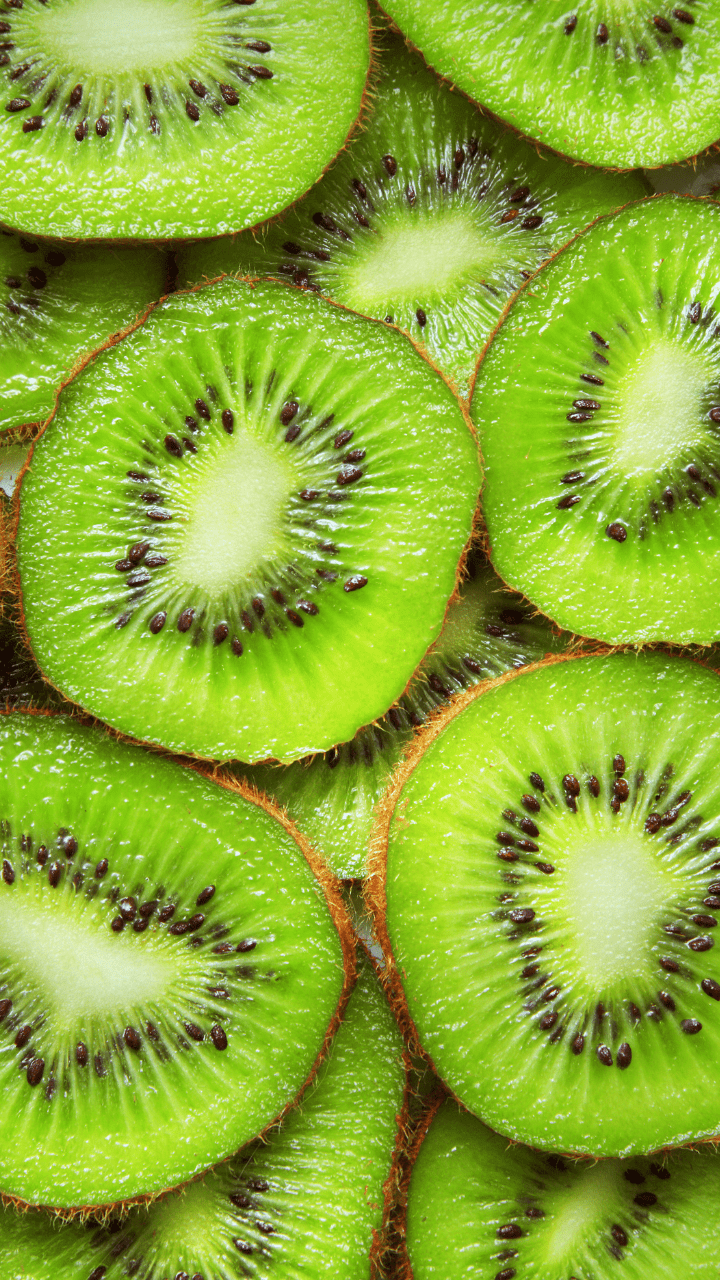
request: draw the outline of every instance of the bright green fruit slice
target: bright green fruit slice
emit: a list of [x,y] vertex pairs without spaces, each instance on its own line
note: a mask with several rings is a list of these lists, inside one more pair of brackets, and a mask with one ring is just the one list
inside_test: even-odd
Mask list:
[[332,919],[346,920],[336,898],[327,902],[305,858],[275,816],[190,771],[63,718],[14,714],[0,721],[2,856],[0,907],[0,1081],[5,1097],[6,1138],[0,1145],[0,1188],[14,1198],[64,1207],[97,1204],[157,1193],[190,1177],[236,1150],[290,1104],[312,1071],[343,987],[343,949]]
[[4,1280],[119,1280],[138,1274],[144,1280],[203,1280],[301,1276],[319,1280],[367,1280],[372,1248],[383,1217],[384,1191],[403,1093],[402,1042],[383,995],[368,965],[356,986],[329,1056],[303,1098],[302,1106],[289,1114],[282,1125],[182,1193],[133,1211],[121,1222],[56,1225],[48,1216],[33,1212],[20,1216],[11,1209],[0,1212],[0,1264]]
[[672,195],[636,204],[590,228],[546,266],[515,301],[479,369],[471,409],[480,431],[487,476],[483,502],[494,564],[499,574],[563,627],[613,643],[655,640],[708,643],[720,634],[718,556],[720,549],[720,327],[714,315],[720,291],[720,206]]
[[0,233],[0,430],[44,420],[53,408],[55,392],[81,357],[128,324],[165,290],[168,264],[165,255],[153,248],[87,248]]
[[396,37],[381,33],[379,79],[366,129],[341,155],[337,163],[297,206],[258,233],[189,247],[180,258],[180,279],[191,283],[229,271],[245,274],[283,275],[370,316],[391,321],[404,328],[466,397],[478,356],[509,297],[548,255],[594,218],[647,193],[637,175],[612,176],[577,167],[535,149],[497,125],[442,82]]
[[172,0],[53,0],[7,0],[0,23],[0,149],[0,220],[29,232],[66,237],[150,239],[226,233],[251,225],[286,207],[314,182],[342,145],[360,110],[369,61],[368,13],[364,0],[292,0]]
[[471,1275],[506,1280],[533,1276],[546,1280],[615,1280],[619,1274],[629,1280],[675,1280],[679,1275],[691,1274],[694,1280],[715,1280],[718,1273],[716,1208],[720,1197],[720,1162],[711,1153],[675,1152],[661,1162],[642,1158],[575,1164],[509,1144],[448,1100],[441,1106],[427,1131],[413,1169],[407,1208],[407,1248],[414,1280],[462,1280]]
[[698,153],[717,140],[720,91],[714,71],[720,51],[720,12],[712,2],[692,0],[684,8],[627,0],[620,4],[597,0],[581,0],[576,4],[518,4],[516,0],[496,0],[480,5],[471,0],[384,0],[383,8],[440,74],[524,133],[562,153],[594,165],[622,168],[666,165]]
[[637,1153],[720,1134],[720,954],[715,945],[720,903],[720,682],[717,675],[683,659],[635,655],[555,660],[462,697],[426,735],[387,800],[388,817],[378,834],[375,899],[421,1044],[450,1088],[467,1107],[508,1137],[548,1150],[604,1155]]
[[62,692],[119,729],[173,749],[218,759],[292,759],[346,740],[393,704],[440,629],[465,544],[470,538],[480,479],[477,445],[454,396],[403,335],[281,284],[224,283],[170,299],[121,344],[102,354],[63,393],[59,411],[36,447],[22,487],[18,548],[26,627],[42,671]]
[[485,558],[473,553],[457,598],[451,602],[440,637],[424,659],[403,696],[377,724],[361,729],[353,740],[321,755],[287,765],[234,766],[235,773],[268,794],[287,811],[323,857],[334,874],[345,880],[365,877],[368,846],[376,808],[391,775],[415,731],[431,713],[468,687],[566,648],[569,637],[555,634],[544,619],[534,616],[518,597],[505,590]]

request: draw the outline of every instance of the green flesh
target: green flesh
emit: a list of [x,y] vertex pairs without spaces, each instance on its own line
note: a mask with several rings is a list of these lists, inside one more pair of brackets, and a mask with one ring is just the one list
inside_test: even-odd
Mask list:
[[694,1280],[715,1280],[718,1274],[717,1205],[720,1199],[720,1162],[712,1153],[677,1152],[661,1163],[644,1159],[573,1165],[521,1147],[512,1147],[451,1101],[444,1103],[430,1126],[414,1165],[407,1208],[407,1244],[414,1280],[459,1280],[472,1276],[549,1280],[642,1280],[673,1280],[691,1274]]
[[[111,1234],[94,1224],[53,1226],[49,1218],[35,1213],[20,1217],[8,1209],[0,1218],[0,1266],[4,1280],[86,1280],[103,1266],[102,1280],[120,1280],[130,1274],[133,1261],[143,1260],[137,1274],[144,1280],[168,1280],[183,1272],[197,1280],[239,1280],[254,1277],[367,1280],[373,1229],[379,1229],[383,1214],[383,1194],[403,1091],[402,1042],[387,1005],[369,968],[360,977],[328,1059],[298,1108],[262,1144],[248,1147],[205,1179],[147,1209],[137,1209]],[[112,1249],[121,1242],[126,1246],[113,1257]]]
[[[65,1207],[112,1202],[178,1184],[227,1155],[256,1134],[293,1100],[312,1067],[341,994],[343,971],[340,943],[318,884],[293,841],[273,817],[188,770],[63,719],[17,715],[5,717],[0,730],[2,877],[0,904],[0,1081],[6,1100],[6,1136],[0,1147],[0,1185],[4,1192],[28,1201]],[[206,902],[203,889],[217,886]]]
[[635,205],[592,227],[553,260],[517,298],[479,369],[471,409],[479,428],[487,478],[483,498],[493,562],[499,574],[563,627],[613,643],[655,640],[708,643],[720,635],[720,597],[717,566],[720,543],[720,428],[710,413],[720,414],[720,326],[712,316],[720,294],[720,207],[677,196],[664,196]]
[[0,430],[45,419],[52,409],[57,388],[80,357],[129,323],[165,290],[167,271],[166,256],[154,249],[80,248],[0,233]]
[[250,769],[236,765],[235,772],[280,803],[323,856],[333,873],[344,880],[365,876],[368,843],[378,801],[414,730],[436,709],[461,690],[510,669],[540,660],[546,653],[559,651],[567,645],[567,637],[557,637],[543,620],[531,617],[515,596],[506,591],[485,561],[472,557],[470,576],[461,586],[459,597],[451,603],[441,635],[423,662],[400,701],[374,726],[363,728],[353,740],[323,755],[284,766],[260,765]]
[[384,32],[379,81],[368,126],[299,205],[261,232],[190,247],[180,258],[178,277],[191,283],[229,271],[251,274],[285,275],[348,306],[378,319],[390,318],[426,348],[428,355],[466,397],[477,358],[508,298],[540,263],[591,219],[647,192],[638,176],[614,177],[572,167],[550,155],[542,155],[485,117],[472,104],[440,82],[400,40]]
[[[404,785],[391,826],[387,868],[387,928],[419,1039],[445,1081],[465,1105],[505,1135],[541,1148],[598,1155],[640,1153],[720,1133],[716,1092],[720,1083],[720,954],[714,944],[720,889],[720,793],[716,751],[720,725],[719,677],[681,658],[619,655],[556,662],[492,688],[461,712],[432,743]],[[567,804],[564,778],[576,779],[579,791],[574,810]]]
[[[715,72],[720,46],[720,13],[712,0],[692,0],[680,10],[666,3],[658,8],[641,0],[582,0],[574,5],[517,4],[517,0],[493,0],[480,6],[469,0],[384,0],[384,9],[439,73],[524,133],[562,153],[594,165],[623,168],[669,164],[697,153],[717,140],[720,90]],[[679,10],[689,21],[677,19]]]
[[[61,691],[120,730],[176,750],[219,759],[292,759],[346,740],[393,703],[440,629],[464,545],[470,537],[480,478],[476,445],[453,395],[402,335],[280,284],[245,285],[227,281],[190,295],[172,297],[136,332],[101,357],[64,391],[58,413],[37,445],[23,483],[18,548],[26,626],[41,669]],[[128,548],[149,544],[137,564],[130,565]]]
[[337,0],[329,7],[317,1],[241,0],[123,0],[121,10],[115,0],[63,0],[48,7],[42,0],[9,1],[2,11],[2,118],[0,122],[0,221],[39,234],[91,238],[157,238],[228,233],[256,223],[285,207],[314,183],[342,145],[360,110],[369,60],[368,15],[363,0]]

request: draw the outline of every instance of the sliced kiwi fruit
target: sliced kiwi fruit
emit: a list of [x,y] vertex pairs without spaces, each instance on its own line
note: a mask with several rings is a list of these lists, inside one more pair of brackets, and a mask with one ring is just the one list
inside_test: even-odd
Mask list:
[[50,5],[41,0],[5,0],[0,7],[0,83],[3,95],[0,123],[0,222],[26,232],[64,237],[157,239],[238,231],[279,211],[314,183],[345,140],[360,111],[369,64],[369,20],[364,0],[292,0],[174,0],[66,0]]
[[226,281],[165,301],[139,329],[103,353],[64,390],[57,414],[37,443],[21,487],[17,549],[25,623],[33,651],[46,678],[85,709],[135,737],[211,759],[290,760],[344,741],[392,705],[440,629],[473,525],[480,475],[476,441],[454,395],[402,334],[283,284]]
[[436,1109],[414,1163],[407,1208],[407,1280],[458,1280],[473,1275],[504,1280],[534,1276],[549,1280],[614,1280],[619,1276],[673,1280],[680,1275],[692,1275],[694,1280],[714,1280],[718,1273],[717,1206],[720,1196],[720,1162],[711,1152],[679,1151],[659,1159],[608,1160],[596,1163],[568,1161],[509,1144],[448,1099]]
[[716,751],[720,724],[720,683],[717,674],[682,658],[634,654],[553,659],[463,695],[426,730],[390,787],[374,837],[369,896],[398,989],[422,1046],[445,1082],[468,1108],[506,1136],[551,1151],[620,1156],[720,1135],[720,954],[714,945],[720,906],[720,797]]
[[720,290],[720,205],[667,194],[631,206],[588,229],[537,274],[514,302],[479,368],[471,409],[479,428],[487,476],[483,500],[493,562],[500,575],[565,628],[612,643],[655,641],[710,643],[720,634],[720,594],[717,590],[720,537],[720,317],[715,317]]
[[593,218],[646,194],[647,187],[638,175],[613,176],[573,166],[536,150],[479,112],[473,104],[441,82],[397,36],[380,32],[379,77],[366,129],[345,151],[319,184],[289,212],[266,227],[238,237],[191,246],[179,258],[179,280],[190,283],[228,271],[283,276],[368,315],[394,323],[406,330],[465,396],[479,354],[508,298],[543,260]]
[[100,342],[129,324],[165,291],[168,281],[168,257],[154,248],[97,247],[90,248],[0,232],[0,430],[43,421],[52,410],[56,391],[81,357],[96,348]]
[[36,1211],[19,1216],[12,1208],[0,1212],[0,1266],[5,1280],[120,1280],[134,1275],[146,1280],[240,1280],[244,1277],[320,1277],[368,1280],[371,1256],[376,1257],[397,1118],[403,1106],[404,1067],[401,1039],[379,985],[367,963],[352,994],[330,1053],[299,1107],[290,1112],[283,1123],[199,1181],[144,1208],[133,1209],[127,1217],[60,1225]]
[[351,959],[348,919],[329,875],[316,880],[311,852],[267,810],[189,770],[68,718],[14,712],[0,719],[1,829],[0,1031],[6,1136],[0,1147],[0,1188],[15,1199],[67,1208],[149,1197],[189,1179],[255,1136],[291,1103],[308,1078],[332,1026]]
[[555,634],[543,618],[533,616],[521,599],[505,590],[481,552],[474,551],[468,559],[467,574],[450,605],[440,637],[424,659],[400,700],[376,724],[361,729],[353,740],[320,755],[288,765],[233,766],[233,772],[275,799],[291,816],[338,877],[348,879],[364,878],[370,837],[376,806],[406,746],[429,715],[464,689],[568,647],[570,636]]
[[382,0],[384,9],[438,72],[522,132],[561,153],[590,164],[625,169],[666,165],[693,155],[717,141],[720,91],[714,72],[720,50],[720,11],[706,0],[688,0],[687,6],[654,5],[643,0],[626,0],[620,5],[601,0],[546,6],[502,0],[481,7],[471,0],[439,5],[433,0]]

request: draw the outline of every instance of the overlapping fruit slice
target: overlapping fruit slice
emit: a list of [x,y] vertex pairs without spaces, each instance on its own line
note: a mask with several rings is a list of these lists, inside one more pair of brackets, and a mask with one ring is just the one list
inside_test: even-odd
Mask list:
[[440,628],[472,527],[480,476],[476,442],[454,396],[403,335],[281,284],[242,284],[231,279],[198,292],[170,297],[137,331],[103,354],[64,391],[57,415],[36,445],[22,485],[18,551],[25,621],[33,650],[46,677],[84,708],[136,737],[213,759],[292,759],[346,740],[393,704]]
[[312,1071],[343,992],[343,950],[333,919],[346,936],[347,919],[329,882],[325,897],[304,855],[274,815],[192,772],[67,719],[17,713],[0,718],[0,1076],[5,1102],[0,1161],[0,1188],[14,1198],[64,1207],[99,1204],[154,1194],[188,1179],[254,1137],[294,1099]]
[[715,942],[720,906],[720,792],[719,785],[720,683],[716,674],[683,659],[635,655],[553,660],[465,695],[421,737],[413,760],[399,772],[377,834],[373,897],[378,922],[423,1047],[458,1098],[500,1133],[544,1149],[606,1156],[642,1152],[720,1134],[717,1092],[720,1081],[720,961]]
[[471,408],[479,427],[487,475],[483,502],[494,564],[501,576],[563,627],[613,643],[655,640],[708,643],[720,634],[719,557],[720,548],[720,324],[716,313],[720,291],[720,207],[715,203],[668,195],[639,203],[595,224],[556,256],[518,296],[480,366]]

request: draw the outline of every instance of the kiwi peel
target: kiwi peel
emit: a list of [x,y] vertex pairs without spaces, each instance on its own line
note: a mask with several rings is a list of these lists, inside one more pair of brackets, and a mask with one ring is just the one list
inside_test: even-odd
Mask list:
[[[654,654],[555,658],[462,695],[423,732],[388,790],[374,834],[367,894],[407,1030],[460,1100],[501,1134],[543,1149],[600,1156],[645,1153],[689,1141],[717,1140],[717,1041],[720,1034],[720,972],[715,952],[713,903],[720,901],[718,809],[712,762],[719,677],[695,664]],[[502,1084],[512,1075],[512,1093]]]

